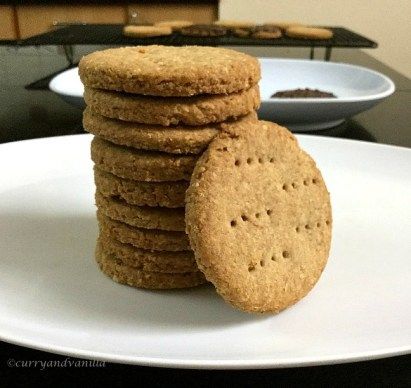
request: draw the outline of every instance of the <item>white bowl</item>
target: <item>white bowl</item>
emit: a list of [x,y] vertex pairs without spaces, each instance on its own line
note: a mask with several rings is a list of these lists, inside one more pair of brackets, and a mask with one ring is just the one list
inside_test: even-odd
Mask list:
[[[262,103],[258,113],[260,118],[284,124],[295,130],[311,130],[328,128],[339,124],[345,119],[370,108],[374,106],[394,92],[395,86],[391,79],[375,71],[362,67],[341,63],[319,61],[260,58],[262,73],[262,78],[260,82],[260,87]],[[281,90],[296,89],[298,88],[311,88],[334,93],[338,98],[270,98],[274,93]]]
[[84,88],[82,83],[78,74],[78,67],[76,67],[62,72],[56,76],[52,78],[49,84],[50,90],[58,94],[62,99],[70,104],[83,109],[85,108],[85,103],[83,98]]
[[[260,118],[284,124],[292,130],[303,131],[323,129],[337,125],[347,118],[372,107],[394,92],[395,86],[391,79],[375,71],[365,68],[348,64],[317,61],[261,58],[262,77],[260,85],[262,103],[258,113]],[[58,94],[69,103],[83,109],[85,105],[83,98],[83,87],[78,74],[78,68],[73,68],[59,74],[51,80],[49,86],[52,91]],[[305,87],[333,92],[338,98],[270,98],[274,93],[280,90],[301,88]]]

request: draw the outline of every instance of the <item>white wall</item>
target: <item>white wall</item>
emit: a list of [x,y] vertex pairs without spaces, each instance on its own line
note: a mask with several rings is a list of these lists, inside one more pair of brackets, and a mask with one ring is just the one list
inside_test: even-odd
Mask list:
[[403,74],[411,78],[411,0],[251,0],[220,0],[220,19],[250,20],[260,23],[272,21],[296,21],[306,24],[343,26],[377,41],[380,46],[376,49],[368,49],[368,53]]

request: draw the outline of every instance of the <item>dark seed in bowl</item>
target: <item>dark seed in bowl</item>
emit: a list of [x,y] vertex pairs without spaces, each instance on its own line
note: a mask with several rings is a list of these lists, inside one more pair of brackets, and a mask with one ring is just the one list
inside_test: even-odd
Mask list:
[[304,88],[306,89],[301,89],[287,90],[279,91],[275,93],[270,97],[272,98],[336,98],[336,96],[332,93],[331,92],[327,92],[316,89]]

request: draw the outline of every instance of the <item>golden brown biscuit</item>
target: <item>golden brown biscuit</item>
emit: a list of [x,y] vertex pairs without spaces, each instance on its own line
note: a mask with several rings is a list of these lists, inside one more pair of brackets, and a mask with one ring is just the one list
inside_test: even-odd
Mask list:
[[260,67],[257,59],[237,51],[222,48],[197,46],[186,46],[180,47],[151,45],[108,49],[92,53],[82,58],[79,64],[79,74],[84,85],[93,88],[121,91],[140,94],[160,96],[191,96],[199,94],[226,94],[233,93],[248,89],[257,84],[260,78]]
[[264,23],[263,26],[267,26],[271,27],[271,26],[280,28],[281,30],[285,32],[288,28],[292,27],[303,26],[302,24],[298,22],[294,22],[290,21],[291,22],[286,21],[282,22],[281,21],[279,22],[274,22]]
[[200,271],[180,273],[173,273],[151,272],[138,269],[124,264],[114,256],[105,252],[101,247],[99,243],[97,243],[95,257],[98,264],[103,273],[107,275],[115,281],[122,284],[126,284],[134,287],[152,289],[164,289],[185,288],[197,286],[206,283],[204,276]]
[[83,114],[83,126],[85,130],[106,140],[119,145],[123,145],[143,150],[159,151],[178,154],[197,154],[202,152],[207,146],[210,141],[221,131],[225,129],[230,131],[230,127],[238,125],[249,120],[257,120],[257,116],[255,112],[249,114],[236,120],[231,120],[220,123],[209,124],[202,126],[188,126],[180,125],[167,127],[156,125],[142,124],[107,118],[97,113],[94,113],[90,108],[86,108]]
[[103,116],[133,122],[166,126],[182,124],[196,126],[225,121],[249,114],[260,106],[260,98],[258,85],[240,92],[227,95],[199,96],[187,98],[164,98],[135,95],[85,88],[84,97],[86,104],[95,112]]
[[177,208],[184,207],[185,193],[189,185],[189,181],[161,182],[150,182],[136,181],[118,177],[110,173],[104,171],[95,166],[94,169],[94,178],[97,190],[107,197],[119,198],[132,205],[143,206],[159,206],[171,208]]
[[230,28],[251,28],[255,26],[257,24],[255,23],[250,21],[232,20],[218,20],[214,22],[215,25]]
[[149,26],[141,25],[143,26],[135,25],[128,25],[123,28],[123,35],[130,37],[142,38],[147,37],[151,37],[171,35],[173,29],[169,26]]
[[99,222],[100,233],[126,244],[130,244],[137,248],[156,251],[185,251],[190,250],[187,235],[183,232],[157,230],[153,229],[148,229],[133,227],[124,223],[114,220],[104,215],[101,211],[97,211],[97,218]]
[[165,20],[167,21],[163,21],[154,23],[154,26],[163,27],[168,27],[172,28],[173,32],[175,30],[177,31],[184,27],[187,27],[193,25],[193,22],[185,20]]
[[120,199],[112,197],[106,197],[97,190],[95,196],[96,205],[101,212],[112,219],[123,222],[129,225],[141,228],[177,231],[185,231],[184,208],[175,208],[139,206],[131,205]]
[[287,29],[286,31],[286,35],[293,38],[312,39],[318,39],[320,40],[325,39],[329,39],[333,37],[333,33],[331,30],[323,28],[319,28],[300,26],[295,26]]
[[185,27],[180,30],[180,33],[185,36],[198,37],[212,37],[223,36],[228,33],[228,29],[224,27],[215,25],[209,25],[197,24],[191,26]]
[[278,312],[295,303],[307,294],[318,280],[327,262],[331,238],[331,211],[329,195],[320,172],[311,157],[298,147],[298,143],[288,130],[273,123],[259,122],[237,128],[235,133],[221,133],[213,140],[196,165],[186,197],[186,228],[199,268],[214,285],[223,298],[237,308],[250,312]]
[[156,152],[144,151],[137,150],[129,147],[115,145],[95,136],[91,143],[91,158],[96,165],[101,169],[123,178],[142,181],[170,181],[189,180],[196,161],[198,157],[193,155],[179,155]]
[[135,247],[130,244],[124,244],[104,234],[100,234],[98,241],[103,251],[110,255],[114,256],[119,261],[123,264],[146,272],[178,273],[193,272],[199,271],[192,251],[171,252],[163,251],[151,251],[138,248]]

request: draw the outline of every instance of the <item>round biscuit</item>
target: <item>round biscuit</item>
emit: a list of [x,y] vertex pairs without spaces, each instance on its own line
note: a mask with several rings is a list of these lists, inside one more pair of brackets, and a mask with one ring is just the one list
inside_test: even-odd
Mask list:
[[320,28],[301,26],[291,26],[286,31],[286,35],[293,38],[312,39],[316,40],[329,39],[333,37],[333,33],[330,29]]
[[97,190],[107,197],[113,197],[123,200],[131,205],[174,208],[179,208],[184,207],[185,193],[189,185],[189,181],[161,182],[149,182],[137,181],[118,177],[110,173],[104,171],[95,166],[94,169],[94,179]]
[[95,52],[83,57],[79,64],[79,74],[82,81],[87,87],[120,91],[131,93],[160,96],[191,96],[201,94],[225,94],[232,93],[247,89],[257,84],[260,78],[260,68],[258,60],[246,54],[233,50],[215,47],[195,46],[185,46],[181,47],[152,45],[150,46],[142,46],[113,48]]
[[195,164],[197,157],[193,155],[179,155],[156,152],[137,150],[129,147],[116,145],[100,138],[95,136],[91,143],[91,158],[98,167],[103,170],[111,173],[120,177],[142,181],[170,181],[189,180]]
[[223,298],[237,308],[250,312],[278,312],[297,302],[309,292],[318,280],[327,262],[331,238],[331,210],[329,194],[322,177],[312,158],[300,148],[294,136],[284,128],[270,122],[259,122],[236,128],[236,132],[219,134],[211,143],[196,165],[186,197],[186,228],[199,268],[214,285]]
[[169,252],[165,251],[153,251],[137,248],[130,244],[124,244],[104,234],[100,234],[98,241],[103,251],[110,255],[114,256],[119,261],[123,264],[137,269],[142,271],[172,273],[197,272],[198,268],[192,251]]
[[247,120],[257,120],[257,116],[255,112],[249,114],[236,120],[232,120],[221,123],[212,124],[201,126],[186,126],[182,125],[166,127],[156,125],[142,124],[107,118],[97,113],[94,113],[90,108],[86,108],[83,114],[83,126],[85,130],[106,140],[119,145],[123,145],[142,150],[146,150],[166,152],[176,154],[199,154],[206,148],[208,144],[220,131],[242,123]]
[[249,89],[227,95],[204,96],[172,98],[155,97],[117,93],[85,87],[84,97],[86,104],[95,112],[105,117],[129,121],[136,123],[166,126],[175,125],[184,125],[197,126],[221,122],[247,115],[260,107],[260,98],[258,86],[254,86]]
[[96,189],[95,198],[96,205],[100,211],[110,218],[119,221],[123,222],[129,225],[141,228],[175,231],[185,231],[184,208],[175,208],[139,206],[131,205],[120,199],[108,196],[107,198]]
[[137,228],[121,222],[112,219],[108,217],[100,211],[97,211],[97,217],[99,224],[100,232],[114,239],[126,244],[130,244],[138,248],[156,251],[185,251],[190,250],[190,247],[187,236],[184,232],[172,231],[167,231],[152,229]]
[[113,280],[119,283],[128,285],[133,287],[151,289],[164,289],[187,288],[197,286],[206,283],[204,276],[200,271],[180,273],[167,273],[143,271],[131,266],[125,265],[114,256],[107,253],[102,249],[99,243],[97,243],[95,254],[95,258],[102,272],[109,276]]
[[129,37],[133,37],[140,38],[149,37],[164,36],[172,34],[172,28],[168,26],[152,26],[140,25],[142,26],[136,25],[128,25],[123,27],[123,35]]

